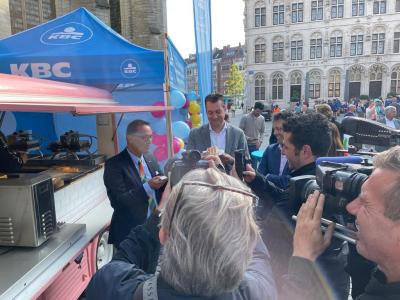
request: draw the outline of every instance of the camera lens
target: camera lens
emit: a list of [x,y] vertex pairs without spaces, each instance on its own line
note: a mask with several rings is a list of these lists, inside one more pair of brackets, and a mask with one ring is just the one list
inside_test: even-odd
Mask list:
[[201,159],[201,153],[199,151],[195,150],[190,150],[188,156],[188,160],[193,164],[194,164]]
[[301,199],[305,202],[310,194],[314,193],[314,191],[319,190],[320,190],[320,188],[316,180],[310,180],[306,182],[302,190],[301,197]]

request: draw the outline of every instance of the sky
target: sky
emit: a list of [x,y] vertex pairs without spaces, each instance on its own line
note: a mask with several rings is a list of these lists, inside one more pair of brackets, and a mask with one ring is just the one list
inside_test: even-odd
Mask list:
[[[212,44],[213,48],[221,48],[226,45],[237,46],[239,43],[244,44],[244,28],[243,24],[244,0],[211,0],[212,32]],[[180,53],[184,58],[188,58],[189,54],[195,54],[195,42],[192,0],[167,0],[167,18],[168,34]]]

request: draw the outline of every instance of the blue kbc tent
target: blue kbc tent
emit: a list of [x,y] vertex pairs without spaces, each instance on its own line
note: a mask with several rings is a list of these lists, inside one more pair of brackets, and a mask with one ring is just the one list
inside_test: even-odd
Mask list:
[[164,81],[164,51],[146,49],[131,43],[113,31],[92,14],[84,8],[80,8],[68,14],[0,41],[0,72],[4,73],[48,79],[100,87],[113,90],[116,84],[133,84],[137,86],[146,86],[146,89],[161,89]]
[[[166,81],[164,55],[163,51],[147,49],[133,44],[111,29],[95,16],[84,8],[80,8],[75,11],[53,20],[7,38],[0,40],[0,73],[12,74],[94,86],[112,91],[114,99],[122,104],[133,105],[151,105],[157,101],[164,101],[164,85]],[[31,129],[39,135],[50,141],[56,140],[59,135],[72,128],[84,133],[95,134],[96,130],[94,116],[80,117],[79,121],[69,114],[21,113],[10,114],[5,117],[13,121],[6,123],[0,128],[4,133],[9,134],[16,130]],[[169,73],[171,80],[170,86],[184,91],[186,79],[186,64],[171,41],[167,39]],[[125,115],[121,120],[121,125],[118,131],[119,142],[121,147],[125,146],[124,129],[133,116]],[[147,113],[135,114],[135,118],[147,119],[152,116]],[[7,128],[8,124],[13,124],[11,128]],[[166,127],[165,123],[158,127]]]

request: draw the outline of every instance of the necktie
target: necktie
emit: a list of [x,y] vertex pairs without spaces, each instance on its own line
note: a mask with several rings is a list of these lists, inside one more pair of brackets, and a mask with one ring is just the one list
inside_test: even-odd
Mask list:
[[[144,183],[146,182],[146,177],[143,164],[141,160],[142,159],[138,160],[138,170],[141,181]],[[148,200],[148,209],[149,207],[148,213],[148,217],[152,213],[154,209],[157,205],[156,201],[153,197],[149,197]]]

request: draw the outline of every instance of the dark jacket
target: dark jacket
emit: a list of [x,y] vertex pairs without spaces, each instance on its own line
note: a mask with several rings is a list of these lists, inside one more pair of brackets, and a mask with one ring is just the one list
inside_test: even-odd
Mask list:
[[[327,287],[320,274],[316,265],[307,259],[296,257],[291,257],[289,265],[289,271],[285,279],[285,283],[282,294],[281,299],[284,300],[294,299],[299,300],[324,299],[333,299],[331,291]],[[364,293],[357,297],[356,300],[396,300],[400,299],[400,282],[391,283],[387,283],[385,275],[377,269],[372,275]]]
[[[259,196],[262,203],[261,208],[258,212],[259,218],[261,219],[262,235],[263,239],[269,250],[272,258],[271,262],[276,281],[280,290],[283,291],[283,286],[285,281],[283,277],[288,271],[288,263],[292,254],[294,229],[295,225],[291,219],[292,215],[297,215],[299,209],[305,199],[292,199],[288,189],[281,189],[258,174],[255,179],[250,185],[254,192]],[[321,269],[321,272],[340,299],[348,292],[348,276],[344,269],[345,261],[346,257],[342,254],[341,250],[342,242],[334,238],[331,245],[318,259],[318,263]],[[291,172],[289,177],[296,177],[304,175],[316,175],[316,164],[313,162]]]
[[265,178],[281,188],[286,188],[288,184],[289,180],[289,172],[288,163],[286,163],[282,175],[279,175],[281,159],[281,151],[280,147],[278,143],[268,146],[264,152],[262,158],[258,167],[257,172],[261,175],[265,176]]
[[[104,299],[117,300],[132,300],[135,291],[141,283],[145,281],[151,277],[156,265],[160,247],[158,236],[158,217],[152,215],[143,225],[139,226],[132,230],[127,238],[120,244],[120,248],[111,262],[96,272],[89,284],[86,291],[86,296],[88,300],[100,300]],[[269,261],[270,260],[268,252],[260,238],[253,253],[253,257],[250,263],[242,281],[238,288],[229,293],[211,298],[198,296],[182,295],[176,291],[159,275],[157,279],[157,291],[159,300],[178,300],[182,299],[203,300],[240,300],[277,299],[276,290]]]
[[[104,173],[104,183],[106,187],[108,197],[114,210],[110,226],[109,243],[113,244],[117,247],[123,239],[127,236],[131,229],[138,225],[143,224],[146,219],[148,212],[148,196],[144,188],[137,170],[126,148],[125,150],[106,161]],[[156,171],[160,174],[162,173],[156,160],[153,156],[145,154],[144,158],[152,176],[155,176]],[[156,196],[158,202],[160,198],[162,190],[156,190]]]

